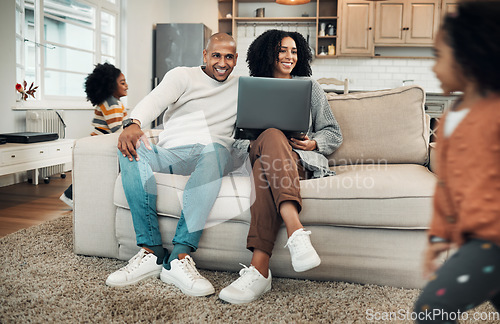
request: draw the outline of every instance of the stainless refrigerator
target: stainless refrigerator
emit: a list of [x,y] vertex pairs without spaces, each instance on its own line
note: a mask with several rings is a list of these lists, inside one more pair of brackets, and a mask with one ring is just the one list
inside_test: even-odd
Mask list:
[[166,24],[157,24],[155,32],[155,41],[154,78],[155,86],[161,81],[166,72],[178,66],[189,66],[191,67],[203,65],[203,55],[202,53],[206,43],[211,35],[211,29],[200,23],[182,23],[178,24],[174,23],[168,23]]
[[[154,33],[154,61],[153,72],[154,76],[153,81],[153,88],[159,84],[167,72],[172,69],[179,66],[184,66],[193,67],[203,65],[203,50],[211,34],[211,29],[200,23],[165,23],[163,24],[157,24]],[[151,124],[153,128],[159,127],[163,122],[163,118],[164,112]]]

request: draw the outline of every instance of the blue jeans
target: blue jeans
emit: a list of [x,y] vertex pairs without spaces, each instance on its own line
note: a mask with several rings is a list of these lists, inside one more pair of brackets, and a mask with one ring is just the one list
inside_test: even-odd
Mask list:
[[152,145],[152,150],[148,150],[142,142],[137,150],[140,161],[130,161],[118,151],[123,187],[132,215],[138,246],[148,246],[163,245],[159,227],[156,207],[157,191],[156,181],[153,172],[183,175],[191,175],[184,189],[181,216],[178,222],[175,235],[173,239],[173,244],[181,244],[189,246],[196,251],[205,223],[219,192],[223,176],[230,172],[231,160],[230,152],[223,145],[216,143],[205,145],[198,144],[181,146],[167,149]]

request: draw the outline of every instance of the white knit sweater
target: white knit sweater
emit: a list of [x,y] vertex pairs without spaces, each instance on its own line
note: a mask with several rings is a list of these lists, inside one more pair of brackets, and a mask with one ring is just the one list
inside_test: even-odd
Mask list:
[[165,148],[169,148],[184,145],[200,143],[205,145],[214,142],[219,143],[230,148],[234,140],[232,139],[236,117],[237,106],[238,78],[231,76],[224,82],[216,81],[205,74],[201,67],[179,67],[167,72],[160,84],[143,99],[137,105],[131,113],[130,118],[139,120],[143,127],[148,125],[164,111],[168,108],[164,116],[164,128],[159,137],[158,145]]

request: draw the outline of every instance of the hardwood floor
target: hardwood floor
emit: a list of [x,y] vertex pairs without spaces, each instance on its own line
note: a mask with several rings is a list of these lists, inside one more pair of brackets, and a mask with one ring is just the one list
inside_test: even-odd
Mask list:
[[27,182],[4,187],[0,187],[0,237],[4,236],[24,228],[39,224],[49,220],[54,219],[66,214],[71,213],[71,209],[66,204],[59,200],[60,196],[71,183],[71,173],[69,172],[64,180],[58,175],[52,176],[49,184],[45,184],[42,180],[39,185],[35,186]]

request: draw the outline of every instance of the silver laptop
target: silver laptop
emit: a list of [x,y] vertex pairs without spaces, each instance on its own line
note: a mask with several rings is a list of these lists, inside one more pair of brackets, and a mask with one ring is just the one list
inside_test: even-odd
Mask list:
[[303,138],[307,132],[309,126],[310,112],[311,92],[312,84],[311,80],[297,79],[261,78],[259,77],[240,77],[239,81],[237,115],[235,138],[240,139],[256,139],[261,132],[269,128],[276,128],[282,130],[287,137]]

